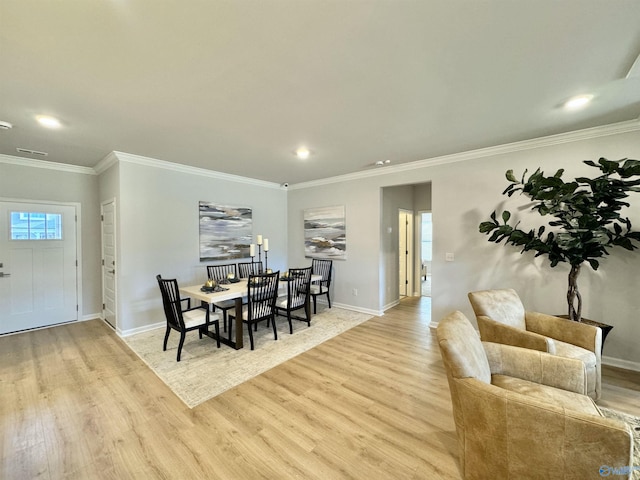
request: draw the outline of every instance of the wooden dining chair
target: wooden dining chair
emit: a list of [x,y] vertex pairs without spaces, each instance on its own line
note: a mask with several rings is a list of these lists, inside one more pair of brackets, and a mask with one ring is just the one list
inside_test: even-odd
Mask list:
[[314,259],[312,261],[312,274],[322,276],[321,280],[314,282],[310,285],[310,294],[313,298],[314,314],[316,313],[316,300],[318,296],[326,295],[329,308],[331,308],[330,288],[332,273],[332,260],[322,259]]
[[247,278],[251,275],[256,275],[264,273],[264,268],[262,262],[248,262],[244,263],[237,263],[238,271],[240,278]]
[[[210,314],[209,310],[206,306],[190,307],[190,299],[185,299],[181,300],[177,280],[175,279],[162,279],[160,274],[155,277],[158,282],[161,293],[165,315],[167,323],[163,346],[163,351],[166,351],[169,336],[172,329],[180,332],[180,339],[177,352],[177,361],[181,361],[181,352],[184,344],[186,332],[192,331],[197,329],[199,332],[199,338],[202,339],[203,333],[207,334],[209,325],[214,325],[217,342],[217,347],[220,348],[219,325],[219,313]],[[183,301],[187,302],[187,308],[183,310],[182,305]]]
[[[222,282],[227,281],[228,274],[233,274],[234,278],[238,278],[236,264],[224,264],[222,265],[207,265],[207,271],[208,279],[217,281],[218,282]],[[213,312],[217,309],[221,310],[223,314],[223,329],[225,333],[227,330],[228,319],[227,311],[235,308],[235,300],[225,300],[213,303]]]
[[[268,274],[249,275],[247,290],[247,304],[243,306],[242,313],[243,316],[242,321],[247,324],[247,329],[249,333],[251,350],[254,350],[254,335],[252,326],[256,327],[258,322],[266,320],[270,321],[273,325],[274,339],[277,340],[277,330],[275,318],[275,304],[278,292],[279,272]],[[228,315],[230,319],[235,318],[235,312]],[[234,323],[230,321],[230,326]]]
[[[310,313],[308,309],[310,294],[310,287],[312,266],[304,268],[292,268],[288,270],[287,285],[287,291],[285,295],[279,296],[276,302],[276,314],[286,315],[289,325],[290,334],[293,334],[292,319],[304,321],[310,326]],[[292,315],[292,312],[300,309],[304,309],[305,318]]]

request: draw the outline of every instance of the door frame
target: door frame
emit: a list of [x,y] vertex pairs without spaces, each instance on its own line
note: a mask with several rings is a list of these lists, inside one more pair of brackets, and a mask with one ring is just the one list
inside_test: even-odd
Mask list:
[[[9,197],[0,197],[0,202],[16,203],[37,204],[57,206],[71,206],[75,208],[76,216],[76,259],[77,263],[76,274],[76,300],[78,308],[76,322],[94,318],[94,315],[90,315],[85,319],[83,315],[83,296],[82,292],[83,278],[82,272],[83,268],[82,253],[82,225],[81,221],[82,217],[81,202],[67,202],[36,199],[29,199]],[[62,324],[51,325],[33,328],[33,330],[48,328]],[[11,335],[23,332],[11,332],[4,335]],[[71,323],[74,321],[62,323]]]
[[[117,245],[117,201],[115,197],[110,199],[102,201],[100,204],[100,216],[101,262],[101,304],[105,305],[105,283],[104,281],[106,266],[104,262],[105,257],[104,252],[104,221],[103,217],[104,213],[104,207],[108,204],[113,204],[114,220],[113,231],[114,237],[114,258],[117,262],[118,243]],[[114,314],[115,318],[115,325],[111,325],[106,319],[105,310],[104,306],[101,310],[101,318],[109,327],[114,329],[117,333],[118,329],[119,308],[118,301],[117,274],[118,270],[116,267],[116,272],[114,275],[114,306],[115,310]]]

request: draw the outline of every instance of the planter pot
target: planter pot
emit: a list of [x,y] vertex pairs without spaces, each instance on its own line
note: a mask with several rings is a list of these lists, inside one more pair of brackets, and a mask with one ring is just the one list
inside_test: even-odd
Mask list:
[[[610,331],[613,329],[613,326],[596,321],[584,318],[582,318],[581,323],[598,327],[602,330],[602,339],[601,354],[604,347],[605,340]],[[561,318],[568,319],[568,315],[555,315]]]

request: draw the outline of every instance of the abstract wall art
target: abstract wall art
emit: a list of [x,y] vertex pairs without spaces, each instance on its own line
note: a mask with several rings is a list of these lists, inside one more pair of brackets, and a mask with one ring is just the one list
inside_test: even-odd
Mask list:
[[305,257],[312,258],[320,258],[340,260],[346,260],[346,228],[345,205],[337,206],[314,208],[304,210],[304,227]]
[[249,257],[249,248],[252,237],[252,209],[247,207],[231,206],[199,201],[199,229],[200,261],[225,260]]

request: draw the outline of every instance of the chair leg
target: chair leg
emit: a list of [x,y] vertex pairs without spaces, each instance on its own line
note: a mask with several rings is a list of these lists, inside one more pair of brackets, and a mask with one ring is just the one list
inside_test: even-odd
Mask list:
[[181,335],[178,348],[177,355],[177,361],[179,362],[181,358],[181,352],[185,339],[185,332],[181,332]]
[[163,351],[166,351],[168,339],[170,334],[171,329],[167,324],[167,327],[164,339],[163,347]]
[[316,308],[316,295],[313,295],[313,299],[314,313],[315,314],[317,313]]
[[225,333],[227,330],[227,325],[228,321],[227,310],[225,309],[223,309],[223,329]]
[[291,311],[289,310],[287,310],[287,317],[289,325],[290,330],[290,334],[294,333],[293,332],[292,324]]
[[220,348],[220,334],[219,323],[217,320],[214,324],[214,326],[216,337],[217,348]]
[[275,315],[273,315],[272,322],[273,329],[274,335],[274,339],[276,340],[278,339],[277,335],[277,331],[276,324]]
[[254,340],[253,333],[251,328],[251,324],[248,324],[248,328],[247,329],[249,333],[250,341],[250,346],[251,350],[254,350]]
[[327,290],[327,292],[326,296],[327,294],[328,303],[328,307],[331,308],[331,302],[329,293]]

